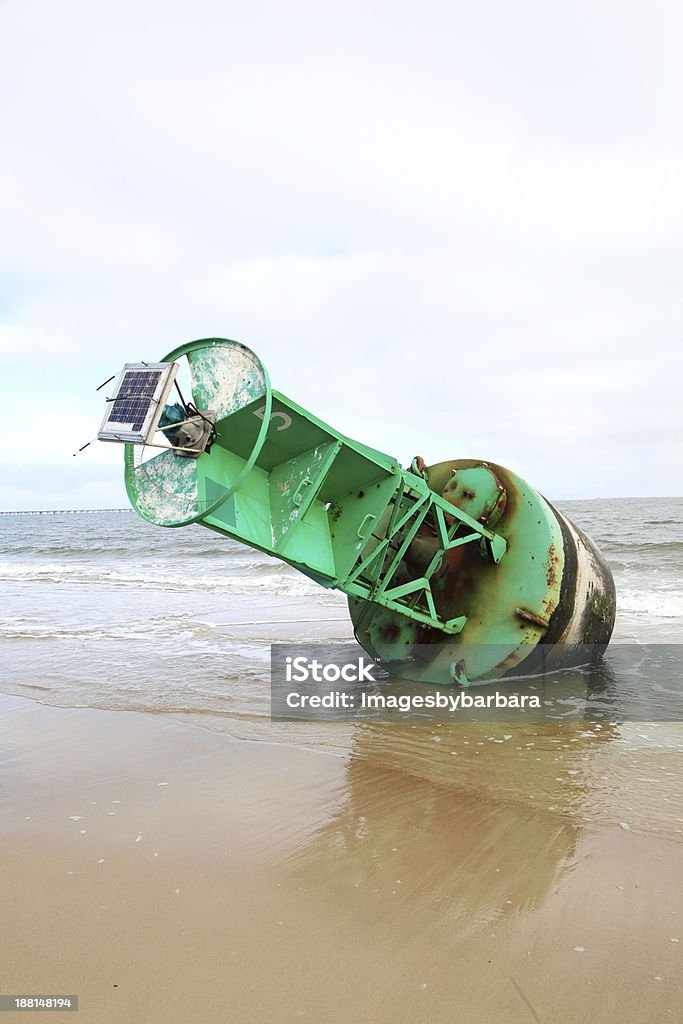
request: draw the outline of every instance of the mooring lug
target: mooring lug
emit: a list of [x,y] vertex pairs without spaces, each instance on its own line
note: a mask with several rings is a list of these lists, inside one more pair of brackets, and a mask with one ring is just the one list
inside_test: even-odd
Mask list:
[[526,621],[542,629],[548,629],[550,624],[548,620],[525,609],[517,607],[515,610],[516,615]]

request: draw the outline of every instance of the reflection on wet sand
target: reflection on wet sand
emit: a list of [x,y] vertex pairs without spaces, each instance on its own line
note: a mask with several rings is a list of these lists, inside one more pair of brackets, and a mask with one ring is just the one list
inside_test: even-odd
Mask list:
[[[670,1018],[680,1008],[678,935],[683,908],[680,886],[683,858],[668,800],[681,788],[677,778],[668,796],[660,782],[655,818],[640,814],[633,737],[623,743],[621,727],[575,720],[508,727],[490,724],[409,726],[365,722],[356,728],[342,795],[329,820],[285,860],[286,876],[303,899],[327,914],[389,987],[381,1013],[373,992],[374,1020],[554,1021],[655,1022]],[[420,971],[432,995],[416,1018],[411,985]],[[666,766],[666,749],[678,758],[681,736],[669,734],[659,748],[657,762]],[[671,838],[644,834],[661,830]]]
[[408,905],[411,916],[442,917],[458,925],[457,939],[465,941],[475,931],[501,918],[535,908],[572,863],[583,824],[580,811],[586,806],[590,775],[614,729],[599,726],[588,731],[583,724],[563,727],[559,738],[557,724],[504,732],[490,724],[416,726],[367,723],[358,725],[346,771],[344,796],[331,818],[289,862],[290,869],[311,887],[337,898],[341,890],[371,914],[374,903],[387,899],[399,906]]

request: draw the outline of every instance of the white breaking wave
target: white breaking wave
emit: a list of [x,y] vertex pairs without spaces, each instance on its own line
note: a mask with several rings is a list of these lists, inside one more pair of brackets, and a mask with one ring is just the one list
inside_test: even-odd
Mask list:
[[24,617],[9,616],[0,618],[0,637],[7,639],[48,641],[46,642],[80,640],[98,641],[103,640],[119,640],[129,642],[136,640],[158,641],[172,637],[178,640],[207,637],[215,633],[216,623],[184,618],[162,623],[161,617],[150,617],[140,622],[130,621],[115,623],[96,623],[81,625],[62,625],[46,624]]
[[624,589],[617,587],[617,594],[618,611],[622,614],[641,615],[667,619],[683,618],[683,590],[669,590]]
[[186,565],[175,572],[167,567],[141,565],[134,570],[124,571],[81,563],[25,563],[3,562],[0,566],[0,582],[70,583],[134,588],[138,590],[158,590],[176,592],[196,591],[209,593],[242,595],[272,593],[296,596],[320,596],[321,589],[319,585],[296,572],[258,575],[229,575],[222,572],[193,574]]

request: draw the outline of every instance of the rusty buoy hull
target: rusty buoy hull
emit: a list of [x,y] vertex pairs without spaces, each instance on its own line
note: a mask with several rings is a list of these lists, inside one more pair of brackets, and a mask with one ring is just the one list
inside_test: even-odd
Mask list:
[[[617,598],[611,571],[593,541],[519,476],[499,465],[472,460],[454,460],[421,469],[429,487],[473,514],[480,512],[507,543],[506,557],[493,567],[475,544],[449,552],[432,588],[439,613],[444,618],[458,614],[466,616],[465,626],[456,637],[402,617],[383,607],[352,597],[348,600],[356,638],[369,654],[395,676],[436,683],[468,683],[558,668],[587,661],[608,644],[614,625]],[[418,565],[429,558],[431,539],[426,531],[405,554],[406,562]]]

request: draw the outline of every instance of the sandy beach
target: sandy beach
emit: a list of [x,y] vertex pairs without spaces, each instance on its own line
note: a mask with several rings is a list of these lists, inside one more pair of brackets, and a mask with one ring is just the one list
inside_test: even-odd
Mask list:
[[[4,993],[78,993],[78,1019],[85,1022],[180,1021],[452,1022],[655,1022],[680,1019],[683,942],[683,850],[679,806],[634,804],[620,777],[639,755],[609,729],[567,726],[562,734],[500,736],[485,724],[458,733],[386,724],[356,726],[346,755],[333,755],[277,744],[246,742],[161,715],[48,707],[27,699],[2,697],[2,831],[3,926],[0,941]],[[674,763],[659,755],[656,766],[644,746],[639,771],[672,775]],[[413,732],[396,745],[396,728]],[[26,1024],[44,1017],[27,1011]]]

